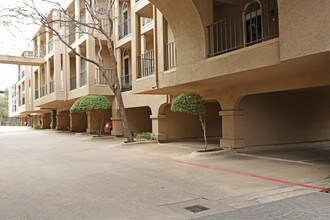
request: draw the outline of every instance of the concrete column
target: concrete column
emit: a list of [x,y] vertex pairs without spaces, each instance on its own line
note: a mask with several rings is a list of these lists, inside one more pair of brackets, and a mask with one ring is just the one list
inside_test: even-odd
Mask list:
[[41,39],[39,34],[37,37],[37,48],[38,52],[37,50],[37,56],[40,57],[41,57],[42,53],[41,55]]
[[123,136],[123,128],[121,116],[120,117],[118,106],[116,100],[113,100],[112,105],[112,115],[111,119],[113,127],[111,134],[115,136]]
[[[96,60],[95,47],[96,49],[95,40],[93,37],[89,36],[88,37],[86,43],[86,56],[87,58],[95,61]],[[95,85],[95,65],[90,62],[88,62],[86,63],[87,77],[87,85]]]
[[39,68],[38,75],[38,92],[39,94],[38,95],[40,99],[41,89],[41,75],[42,73],[41,72],[42,68]]
[[[80,21],[80,0],[75,0],[75,19],[79,21]],[[76,27],[76,35],[75,39],[79,39],[79,27]],[[78,83],[77,85],[79,85]]]
[[56,53],[54,56],[54,71],[53,75],[54,79],[53,78],[55,85],[54,84],[55,93],[61,92],[60,91],[62,90],[61,85],[61,75],[62,73],[61,68],[62,64],[61,59],[61,53]]
[[164,34],[164,21],[162,13],[157,9],[156,10],[156,14],[157,14],[156,18],[158,18],[154,21],[157,28],[156,29],[155,37],[154,42],[158,41],[157,42],[157,44],[155,46],[157,53],[158,58],[157,61],[158,68],[158,72],[164,72],[165,69],[164,64],[164,53],[165,55],[164,47],[165,43]]
[[222,128],[223,136],[220,141],[220,146],[227,149],[241,148],[245,148],[244,140],[241,135],[240,122],[240,118],[243,117],[243,112],[242,110],[238,110],[234,109],[236,110],[224,110],[219,112],[219,114],[222,118]]
[[165,115],[151,115],[150,117],[152,120],[152,132],[156,137],[157,140],[161,142],[163,141],[167,141],[167,131],[166,133],[167,125],[167,116]]
[[147,44],[146,35],[142,35],[141,38],[141,54],[145,54],[146,52]]
[[[80,86],[80,80],[81,64],[81,58],[78,56],[76,56],[76,84],[78,89]],[[80,46],[77,46],[76,49],[77,53],[80,53]]]
[[[45,74],[44,72],[45,78],[45,82],[47,86],[47,94],[50,94],[50,88],[49,84],[50,80],[50,70],[51,72],[50,67],[50,60],[47,60],[46,63]],[[55,76],[55,73],[54,74]]]
[[49,41],[50,39],[49,34],[50,36],[49,31],[50,31],[48,27],[46,27],[46,35],[45,33],[46,37],[46,41],[45,45],[46,49],[46,54],[48,54],[50,52],[48,46]]
[[73,132],[86,132],[87,126],[87,114],[85,113],[70,113],[70,131]]
[[120,19],[120,5],[119,0],[116,0],[115,5],[115,13],[114,17],[116,18],[115,22],[114,31],[114,36],[118,37],[117,38],[115,42],[117,42],[118,38]]
[[120,82],[121,87],[122,85],[122,68],[123,70],[122,65],[122,50],[119,48],[117,48],[116,51],[117,63],[117,67],[118,75]]
[[140,50],[141,45],[141,41],[140,38],[141,34],[140,25],[140,17],[139,15],[135,13],[135,3],[130,5],[132,6],[131,14],[132,24],[136,24],[135,25],[131,25],[131,29],[132,33],[131,32],[132,40],[132,55],[131,59],[132,65],[132,77],[133,89],[134,87],[135,81],[139,72],[139,64],[137,58],[141,53],[141,48]]

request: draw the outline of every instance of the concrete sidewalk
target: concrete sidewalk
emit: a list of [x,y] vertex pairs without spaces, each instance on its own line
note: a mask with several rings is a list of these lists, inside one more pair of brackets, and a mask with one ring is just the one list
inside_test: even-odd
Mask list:
[[[322,179],[329,174],[329,166],[303,164],[247,157],[230,152],[226,152],[216,156],[208,157],[192,157],[191,153],[196,150],[187,144],[183,145],[174,143],[164,144],[153,143],[145,144],[123,144],[123,139],[93,139],[89,136],[41,130],[25,129],[15,129],[7,131],[0,129],[0,219],[185,219],[196,218],[263,204],[297,196],[318,192],[317,186],[321,188],[328,184]],[[184,208],[196,205],[204,206],[209,209],[198,213],[194,213]],[[305,184],[300,186],[290,183]],[[278,182],[273,180],[283,180]]]

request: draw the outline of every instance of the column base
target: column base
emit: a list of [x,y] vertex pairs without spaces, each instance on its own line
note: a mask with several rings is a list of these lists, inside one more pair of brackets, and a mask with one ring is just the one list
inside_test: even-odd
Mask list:
[[220,139],[220,147],[222,147],[224,149],[237,149],[244,148],[245,146],[244,139]]

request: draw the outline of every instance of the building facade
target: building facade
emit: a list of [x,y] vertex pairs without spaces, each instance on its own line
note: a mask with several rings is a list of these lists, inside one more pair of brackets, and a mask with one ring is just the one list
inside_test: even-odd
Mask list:
[[[133,132],[152,131],[160,141],[202,137],[202,131],[197,118],[170,111],[171,101],[179,94],[186,91],[195,92],[203,96],[207,106],[207,121],[208,137],[218,139],[223,148],[239,148],[252,146],[286,144],[330,140],[330,116],[328,112],[330,84],[330,59],[329,55],[330,41],[330,27],[326,21],[330,21],[330,3],[326,0],[307,1],[297,0],[153,0],[117,0],[115,10],[117,23],[114,37],[121,88],[131,127]],[[52,126],[56,122],[57,128],[74,130],[76,117],[87,118],[87,123],[81,129],[90,129],[88,116],[71,116],[68,110],[74,101],[81,96],[88,94],[106,94],[113,103],[110,117],[114,123],[113,135],[122,135],[120,119],[116,106],[116,102],[108,87],[103,84],[94,65],[83,62],[49,33],[35,39],[36,48],[34,53],[45,57],[44,65],[33,69],[32,76],[33,104],[40,110],[48,110],[51,114]],[[70,43],[75,49],[94,59],[97,48],[94,39],[87,35],[76,33]],[[85,17],[79,1],[75,1],[68,7],[77,18]],[[108,55],[103,53],[106,61]]]

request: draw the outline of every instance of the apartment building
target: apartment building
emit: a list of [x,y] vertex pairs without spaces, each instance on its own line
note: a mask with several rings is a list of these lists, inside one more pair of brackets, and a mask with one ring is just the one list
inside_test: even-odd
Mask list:
[[[152,131],[160,141],[203,137],[198,118],[170,111],[171,101],[179,94],[186,91],[195,92],[203,96],[207,106],[207,136],[219,139],[221,146],[227,148],[239,148],[252,146],[286,144],[330,140],[330,115],[327,110],[329,106],[330,64],[329,50],[330,46],[330,27],[326,21],[330,21],[330,3],[326,0],[308,1],[304,0],[167,0],[129,0],[117,0],[115,10],[118,18],[114,37],[121,87],[132,132]],[[33,69],[32,76],[35,107],[51,112],[50,121],[59,129],[81,130],[90,129],[91,120],[88,115],[73,115],[67,111],[76,99],[86,94],[100,94],[107,95],[113,104],[111,115],[107,115],[114,123],[113,135],[121,135],[121,121],[113,95],[108,87],[104,85],[94,65],[82,61],[71,52],[50,33],[36,38],[34,54],[45,56],[45,65]],[[87,35],[77,33],[69,39],[72,47],[94,59],[97,47],[94,39]],[[79,1],[74,1],[68,8],[78,18],[86,18]],[[106,61],[108,54],[103,54]],[[112,67],[108,66],[110,73]]]

